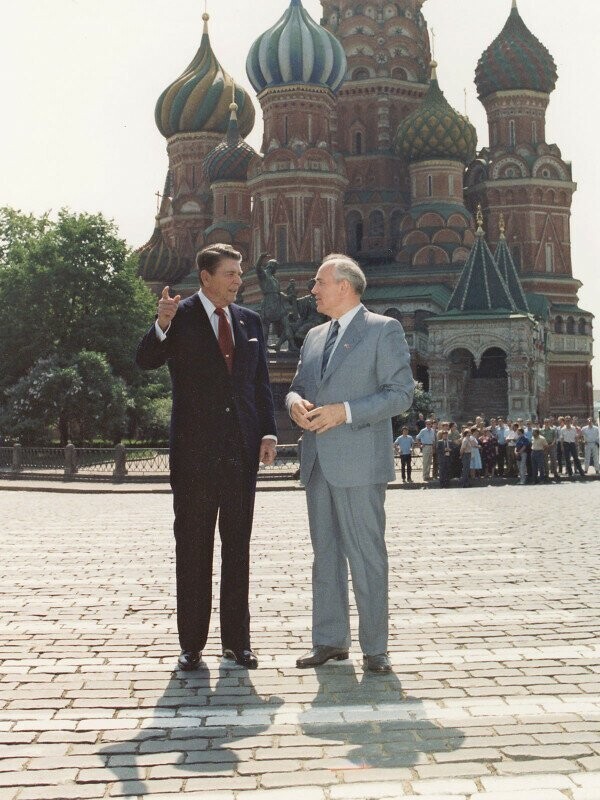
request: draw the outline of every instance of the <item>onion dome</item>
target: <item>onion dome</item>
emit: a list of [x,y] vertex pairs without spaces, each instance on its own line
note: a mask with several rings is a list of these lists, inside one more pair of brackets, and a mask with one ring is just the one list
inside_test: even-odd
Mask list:
[[136,251],[139,257],[138,273],[145,282],[155,282],[159,281],[165,284],[173,285],[177,283],[191,271],[192,265],[189,259],[178,254],[167,246],[164,240],[157,220],[156,226],[148,243]]
[[328,31],[316,23],[302,6],[301,0],[291,0],[290,6],[274,26],[261,35],[253,44],[248,55],[246,67],[249,79],[257,93],[269,87],[291,84],[309,84],[329,87],[334,93],[342,84],[347,66],[346,55],[340,42]]
[[518,11],[516,0],[514,0],[510,15],[502,31],[483,54],[478,63],[475,80],[479,96],[482,99],[496,92],[514,90],[528,90],[550,94],[555,88],[558,76],[555,62],[549,51],[528,29]]
[[233,102],[230,106],[230,120],[226,140],[213,149],[204,160],[203,166],[211,184],[220,181],[231,181],[246,182],[247,174],[249,163],[256,154],[255,150],[241,138],[237,117],[238,106]]
[[200,46],[193,60],[181,76],[162,93],[157,102],[155,112],[155,120],[160,133],[167,138],[179,133],[213,132],[225,134],[228,126],[230,97],[235,90],[235,100],[240,111],[239,124],[243,137],[249,134],[253,127],[255,118],[254,109],[249,95],[223,70],[212,49],[208,33],[208,14],[203,14],[204,28]]
[[450,106],[438,84],[436,71],[437,63],[432,61],[432,72],[428,91],[424,98],[422,105],[401,123],[396,134],[395,145],[396,153],[410,162],[438,159],[459,161],[465,164],[470,163],[474,158],[476,153],[477,135],[474,127],[467,118],[459,114]]

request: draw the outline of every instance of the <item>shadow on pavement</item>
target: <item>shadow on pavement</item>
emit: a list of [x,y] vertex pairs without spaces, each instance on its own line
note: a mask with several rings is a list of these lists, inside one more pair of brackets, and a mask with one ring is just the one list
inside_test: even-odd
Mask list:
[[[217,715],[225,709],[236,713],[238,708],[271,714],[276,713],[284,701],[275,695],[266,700],[257,694],[247,669],[220,666],[216,685],[211,689],[211,674],[209,669],[201,664],[200,670],[188,673],[174,672],[154,708],[152,724],[148,724],[132,738],[108,745],[98,752],[104,757],[106,767],[114,773],[121,793],[130,796],[150,794],[150,781],[145,779],[146,769],[154,767],[159,770],[152,778],[175,778],[180,770],[180,778],[230,776],[240,760],[232,744],[265,732],[271,725],[270,719],[260,723],[245,725],[224,720],[221,726],[203,726],[203,718],[210,715],[211,709]],[[198,717],[198,726],[176,727],[172,724],[174,719],[191,717],[198,708],[203,709],[203,717]],[[163,716],[174,711],[177,716]],[[165,767],[165,774],[160,774],[160,768]],[[173,757],[164,759],[166,753]]]
[[[396,674],[381,675],[365,672],[359,681],[353,665],[326,665],[316,670],[319,689],[301,723],[303,735],[347,745],[344,757],[358,768],[394,768],[411,767],[423,760],[419,754],[448,752],[460,749],[464,739],[464,732],[457,728],[439,726],[424,718],[422,701],[406,696]],[[322,706],[329,708],[338,706],[347,721],[335,723],[320,723],[316,718]]]

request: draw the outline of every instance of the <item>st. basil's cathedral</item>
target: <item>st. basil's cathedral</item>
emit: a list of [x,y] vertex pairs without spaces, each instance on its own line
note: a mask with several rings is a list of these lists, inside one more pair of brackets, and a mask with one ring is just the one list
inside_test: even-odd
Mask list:
[[[360,262],[369,282],[363,301],[369,309],[401,320],[410,347],[414,374],[431,393],[438,416],[464,421],[479,413],[515,418],[568,412],[585,418],[592,410],[592,314],[580,308],[571,262],[570,207],[576,186],[558,145],[546,143],[546,110],[558,77],[554,58],[523,21],[515,0],[504,28],[481,56],[475,72],[476,87],[489,119],[489,146],[478,150],[476,128],[444,98],[442,70],[431,60],[429,35],[420,0],[321,0],[324,15],[319,25],[297,0],[292,0],[282,17],[250,46],[246,71],[262,110],[264,130],[260,155],[244,141],[256,122],[249,94],[222,68],[209,39],[207,13],[200,47],[190,65],[158,98],[155,124],[167,142],[169,167],[153,236],[139,251],[141,276],[157,294],[166,285],[186,296],[199,288],[193,258],[208,243],[227,242],[243,253],[245,270],[241,304],[262,309],[266,255],[271,258],[269,278],[288,300],[291,324],[324,254],[346,252]],[[270,372],[276,396],[285,395],[298,358],[291,341],[271,357]]]

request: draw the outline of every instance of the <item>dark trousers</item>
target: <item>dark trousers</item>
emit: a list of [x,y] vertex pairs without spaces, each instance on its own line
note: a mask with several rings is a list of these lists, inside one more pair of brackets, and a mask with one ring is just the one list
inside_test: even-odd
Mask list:
[[450,455],[446,456],[445,453],[442,455],[438,454],[438,474],[440,487],[447,488],[450,486],[450,470],[451,460]]
[[571,463],[571,456],[576,469],[581,476],[583,476],[584,472],[579,459],[577,449],[576,443],[562,442],[562,447],[567,473],[570,478],[573,474],[573,471]]
[[527,479],[530,483],[533,478],[532,450],[530,443],[527,447],[525,455],[526,459],[526,463]]
[[400,454],[401,466],[401,472],[403,480],[411,480],[412,454]]
[[220,610],[221,639],[223,647],[234,650],[250,649],[249,578],[249,556],[256,476],[245,466],[234,460],[224,459],[217,463],[209,478],[201,481],[190,477],[173,485],[175,521],[177,600],[177,619],[179,639],[182,650],[203,651],[207,641],[212,604],[212,581],[215,528],[218,515],[221,544],[221,577]]
[[498,444],[497,466],[497,470],[498,476],[503,477],[504,473],[506,461],[507,449],[507,444]]
[[532,457],[533,479],[536,483],[546,478],[545,463],[545,456],[544,451],[536,451],[531,452]]
[[556,451],[558,467],[558,472],[562,474],[563,468],[563,445],[559,440],[557,443],[557,449]]
[[465,453],[461,456],[462,469],[460,483],[460,487],[467,487],[469,484],[470,470],[471,456],[471,452]]

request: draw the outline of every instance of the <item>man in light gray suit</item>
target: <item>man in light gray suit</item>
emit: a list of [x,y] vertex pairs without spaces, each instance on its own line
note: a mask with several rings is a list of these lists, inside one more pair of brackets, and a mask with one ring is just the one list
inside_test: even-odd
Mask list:
[[303,429],[300,478],[306,489],[310,531],[313,549],[313,650],[296,662],[298,667],[318,666],[331,659],[347,659],[350,643],[348,572],[349,564],[359,616],[359,637],[365,669],[385,674],[391,670],[387,649],[388,623],[388,561],[384,538],[385,524],[384,499],[388,481],[395,479],[391,417],[406,411],[412,403],[414,388],[407,343],[401,326],[397,320],[369,312],[360,302],[367,282],[358,264],[346,256],[334,254],[326,258],[317,273],[314,292],[318,311],[332,320],[309,331],[302,347],[298,368],[285,402],[291,418]]

